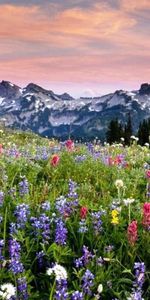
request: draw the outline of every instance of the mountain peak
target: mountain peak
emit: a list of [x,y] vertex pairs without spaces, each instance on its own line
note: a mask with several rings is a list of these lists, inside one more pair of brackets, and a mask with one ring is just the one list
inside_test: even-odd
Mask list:
[[25,90],[28,92],[37,92],[35,93],[42,92],[49,92],[43,88],[42,87],[38,85],[33,83],[29,83],[26,87]]
[[59,96],[62,100],[74,100],[74,98],[67,93],[64,93]]
[[139,92],[141,95],[148,94],[150,94],[150,84],[146,83],[145,83],[141,84],[141,86]]
[[0,93],[1,97],[6,97],[10,98],[15,97],[18,95],[19,97],[20,93],[20,87],[8,81],[2,80],[0,83]]

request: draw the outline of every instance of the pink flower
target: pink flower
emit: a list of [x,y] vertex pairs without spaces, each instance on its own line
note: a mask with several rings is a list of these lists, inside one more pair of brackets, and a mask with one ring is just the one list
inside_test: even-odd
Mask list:
[[50,164],[54,167],[58,165],[60,158],[57,154],[54,154],[51,159]]
[[87,215],[88,209],[87,207],[81,207],[80,211],[80,215],[81,219],[85,219]]
[[147,230],[150,226],[150,203],[146,202],[145,204],[144,202],[143,209],[143,218],[142,223],[143,225]]
[[70,151],[72,151],[74,148],[74,142],[70,139],[68,139],[65,143],[66,148]]
[[146,176],[149,180],[150,176],[150,170],[147,170],[146,172]]
[[132,221],[129,225],[127,231],[128,242],[133,246],[134,246],[135,242],[136,242],[138,237],[137,228],[137,221]]

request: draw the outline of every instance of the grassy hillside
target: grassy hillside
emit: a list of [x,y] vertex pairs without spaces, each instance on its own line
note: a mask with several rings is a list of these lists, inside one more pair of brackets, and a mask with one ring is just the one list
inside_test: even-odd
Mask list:
[[79,145],[69,141],[62,143],[42,138],[31,133],[8,131],[1,129],[0,134],[0,266],[0,299],[69,299],[73,300],[80,299],[118,299],[123,300],[128,299],[150,299],[150,190],[150,155],[149,148],[139,146],[134,141],[129,148],[122,145],[103,146],[91,144],[85,145]]

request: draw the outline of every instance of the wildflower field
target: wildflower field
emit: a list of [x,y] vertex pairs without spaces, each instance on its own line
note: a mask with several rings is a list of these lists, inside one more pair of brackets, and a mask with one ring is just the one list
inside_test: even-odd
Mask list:
[[106,300],[134,300],[150,300],[150,163],[150,151],[148,146],[140,147],[134,140],[129,148],[122,144],[106,145],[102,146],[90,143],[81,145],[70,140],[60,143],[56,141],[46,139],[27,133],[1,131],[0,130],[0,299],[23,300],[23,299],[56,300],[66,299],[75,300],[101,299]]

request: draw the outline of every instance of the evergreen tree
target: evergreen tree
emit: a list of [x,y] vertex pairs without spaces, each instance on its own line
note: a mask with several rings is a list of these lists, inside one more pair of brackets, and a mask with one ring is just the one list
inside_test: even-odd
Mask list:
[[142,145],[146,144],[144,143],[149,143],[150,129],[150,119],[146,120],[144,119],[142,123],[141,122],[139,126],[138,133],[139,143]]
[[124,134],[125,142],[128,146],[130,143],[130,138],[132,134],[132,127],[131,116],[129,112],[128,116],[127,123],[124,128]]
[[117,117],[116,119],[110,121],[106,135],[107,139],[107,143],[108,141],[111,145],[114,142],[119,142],[121,137],[123,136],[123,131],[122,124],[118,121]]

